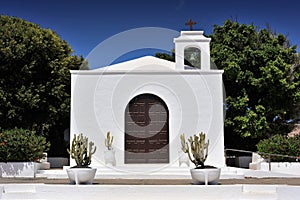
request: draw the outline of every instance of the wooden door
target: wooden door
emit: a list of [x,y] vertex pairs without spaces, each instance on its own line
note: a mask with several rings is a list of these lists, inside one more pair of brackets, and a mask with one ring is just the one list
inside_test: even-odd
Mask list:
[[169,163],[169,116],[168,109],[165,103],[158,97],[154,95],[148,94],[143,94],[138,96],[131,100],[127,106],[125,113],[125,164],[136,163]]

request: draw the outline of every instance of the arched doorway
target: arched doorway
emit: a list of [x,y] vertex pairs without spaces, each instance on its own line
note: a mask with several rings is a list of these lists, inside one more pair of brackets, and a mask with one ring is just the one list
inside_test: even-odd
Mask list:
[[169,163],[169,114],[168,109],[166,105],[162,99],[154,95],[150,94],[142,94],[133,98],[126,107],[125,114],[125,164],[136,163]]

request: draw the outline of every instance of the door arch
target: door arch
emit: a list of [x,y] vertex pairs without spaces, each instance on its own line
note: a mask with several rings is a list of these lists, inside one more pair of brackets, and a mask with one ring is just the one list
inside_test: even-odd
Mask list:
[[136,163],[169,163],[169,112],[167,106],[163,100],[157,96],[152,94],[142,94],[133,98],[128,104],[125,111],[125,159],[124,157],[125,164]]

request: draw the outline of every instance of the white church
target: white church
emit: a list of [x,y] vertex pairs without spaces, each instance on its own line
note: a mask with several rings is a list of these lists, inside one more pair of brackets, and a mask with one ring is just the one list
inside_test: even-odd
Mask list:
[[[152,166],[172,167],[179,166],[179,158],[181,153],[180,136],[183,132],[187,137],[204,131],[210,141],[208,158],[205,164],[221,167],[225,166],[224,147],[224,130],[223,126],[224,120],[223,85],[222,78],[223,70],[211,69],[210,62],[210,38],[205,37],[202,31],[182,31],[179,37],[174,38],[175,48],[175,63],[150,56],[143,57],[93,70],[71,70],[71,141],[74,134],[82,133],[95,143],[97,150],[92,159],[92,166],[104,166],[108,163],[104,160],[106,148],[104,141],[108,130],[114,137],[113,147],[116,163],[112,164],[115,168],[127,166],[145,168]],[[184,65],[184,53],[189,48],[197,48],[200,52],[200,69]]]

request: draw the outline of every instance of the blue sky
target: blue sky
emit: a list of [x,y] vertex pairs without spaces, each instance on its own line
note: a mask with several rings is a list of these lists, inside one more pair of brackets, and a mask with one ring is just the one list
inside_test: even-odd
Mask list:
[[65,40],[69,43],[74,50],[76,55],[83,55],[85,58],[93,48],[106,39],[123,31],[135,28],[144,27],[159,27],[166,28],[178,31],[189,29],[184,24],[190,18],[197,22],[194,29],[203,30],[208,34],[212,32],[214,24],[221,25],[226,19],[237,18],[238,22],[249,24],[253,22],[255,26],[265,27],[266,23],[270,24],[273,30],[279,33],[287,34],[293,45],[298,43],[298,52],[300,48],[300,28],[299,24],[300,14],[300,3],[296,0],[275,0],[271,1],[257,0],[246,1],[242,0],[212,1],[190,0],[170,0],[132,1],[128,0],[118,1],[113,0],[107,1],[85,0],[84,1],[76,0],[0,0],[0,13],[12,16],[16,16],[35,23],[39,24],[44,28],[49,28],[55,31]]

